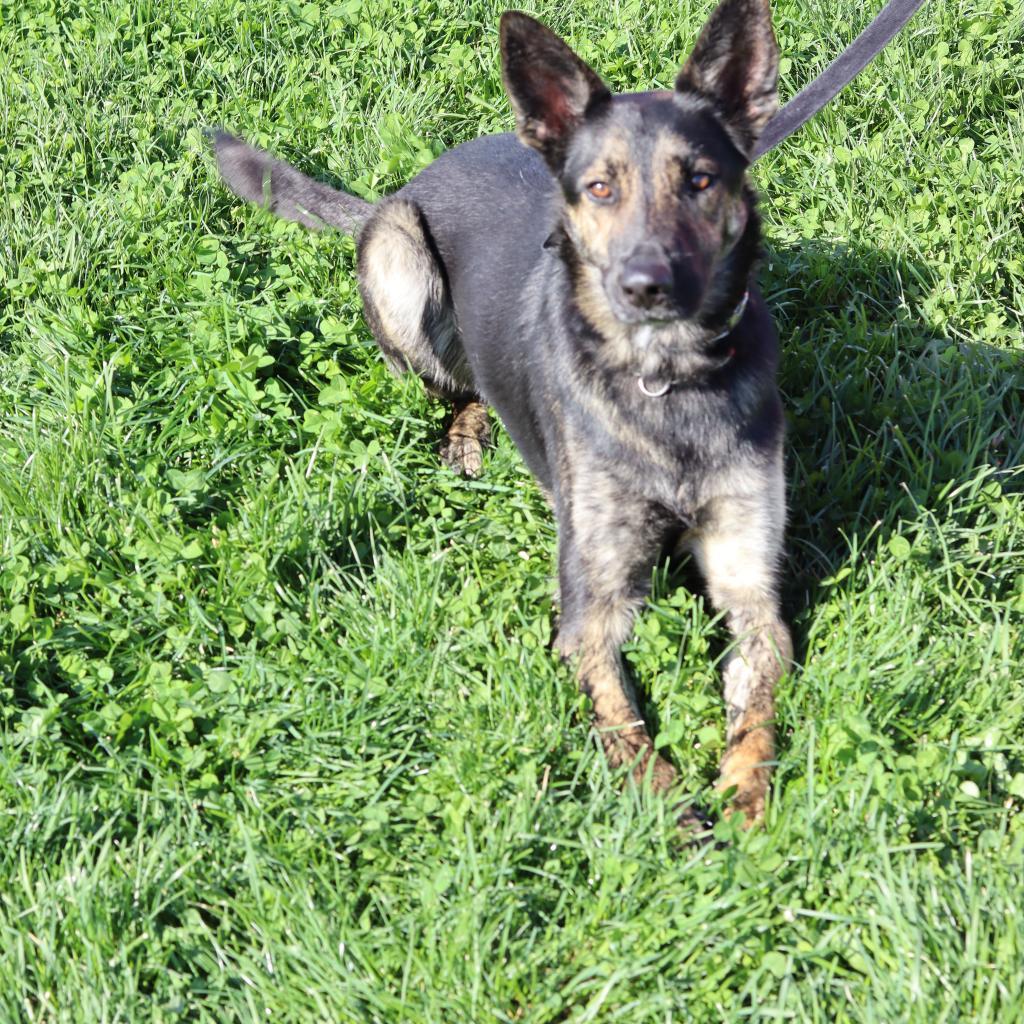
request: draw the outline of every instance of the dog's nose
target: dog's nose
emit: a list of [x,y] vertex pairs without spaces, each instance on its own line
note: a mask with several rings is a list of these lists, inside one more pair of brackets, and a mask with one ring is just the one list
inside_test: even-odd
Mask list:
[[664,260],[647,256],[634,258],[626,262],[620,274],[620,285],[627,300],[633,305],[646,308],[663,301],[668,295],[672,287],[673,279],[671,266]]

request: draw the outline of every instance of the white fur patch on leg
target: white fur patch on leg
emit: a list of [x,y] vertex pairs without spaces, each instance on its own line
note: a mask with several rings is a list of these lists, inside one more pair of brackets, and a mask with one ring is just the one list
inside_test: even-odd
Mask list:
[[752,668],[738,652],[735,651],[729,654],[724,664],[722,674],[727,714],[727,722],[730,729],[735,726],[746,710],[755,681],[755,674]]

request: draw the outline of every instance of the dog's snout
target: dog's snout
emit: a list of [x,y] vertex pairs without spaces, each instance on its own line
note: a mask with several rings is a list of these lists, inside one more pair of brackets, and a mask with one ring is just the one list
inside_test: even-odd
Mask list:
[[670,293],[673,283],[672,268],[666,260],[655,257],[646,256],[631,259],[623,266],[620,276],[620,286],[625,297],[633,305],[646,308],[663,302]]

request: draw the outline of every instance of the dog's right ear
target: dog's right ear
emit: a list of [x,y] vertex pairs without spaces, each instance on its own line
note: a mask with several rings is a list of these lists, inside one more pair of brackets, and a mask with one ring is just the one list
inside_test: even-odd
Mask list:
[[572,133],[589,113],[612,98],[610,92],[595,72],[588,66],[556,35],[536,20],[521,12],[509,11],[501,16],[500,31],[504,83],[516,115],[518,136],[523,143],[538,150],[556,174],[561,169]]

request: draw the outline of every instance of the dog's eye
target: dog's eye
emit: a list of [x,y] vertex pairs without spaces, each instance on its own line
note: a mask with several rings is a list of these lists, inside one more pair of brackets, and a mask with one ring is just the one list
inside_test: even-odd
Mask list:
[[698,172],[691,174],[689,180],[690,189],[697,192],[702,192],[713,186],[716,180],[714,176],[705,172]]
[[595,199],[603,201],[612,198],[613,194],[613,189],[607,182],[601,181],[595,181],[586,186],[587,192]]

